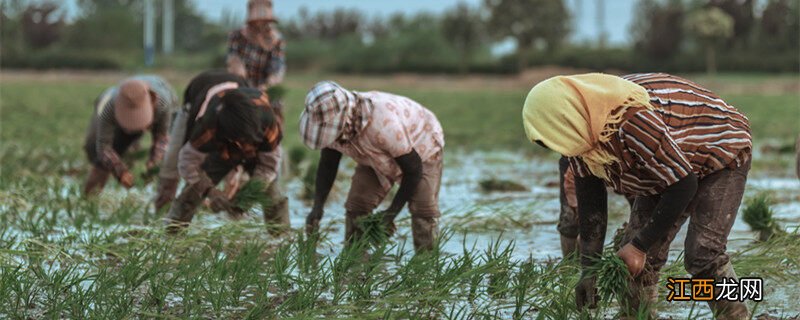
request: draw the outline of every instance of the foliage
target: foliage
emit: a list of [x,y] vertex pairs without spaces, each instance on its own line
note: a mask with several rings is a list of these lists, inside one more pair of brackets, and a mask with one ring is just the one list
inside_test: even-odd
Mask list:
[[681,25],[685,14],[682,1],[670,0],[640,0],[637,5],[631,30],[633,37],[633,46],[636,51],[644,54],[648,57],[658,60],[671,58],[679,53],[683,39],[683,32],[681,28],[675,28],[676,25]]
[[733,19],[722,10],[713,7],[706,9],[700,10],[690,13],[685,23],[685,28],[694,36],[706,42],[716,42],[727,39],[733,35]]
[[706,61],[708,73],[715,73],[716,69],[716,65],[715,46],[732,36],[734,31],[734,22],[732,18],[723,11],[715,7],[700,10],[690,13],[685,23],[685,27],[687,31],[702,42],[705,47],[706,53]]
[[467,73],[470,59],[474,52],[484,41],[485,29],[484,22],[479,11],[471,8],[465,3],[459,3],[457,6],[444,13],[442,20],[442,31],[445,37],[456,50],[460,52],[459,63],[459,68],[462,73]]
[[512,37],[517,43],[517,53],[522,68],[525,66],[525,54],[538,42],[544,43],[549,52],[557,48],[570,32],[570,17],[563,0],[485,0],[484,3],[490,12],[490,17],[488,21],[488,30],[498,38]]
[[26,41],[32,48],[39,49],[46,47],[59,40],[63,32],[65,22],[63,14],[56,19],[54,14],[58,7],[55,3],[47,2],[41,4],[28,6],[22,14],[22,26]]

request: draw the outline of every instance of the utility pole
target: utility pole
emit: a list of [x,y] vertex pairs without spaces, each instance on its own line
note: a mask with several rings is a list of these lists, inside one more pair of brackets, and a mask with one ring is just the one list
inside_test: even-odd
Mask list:
[[173,53],[174,43],[174,0],[163,0],[163,10],[162,14],[163,18],[162,23],[162,32],[163,30],[162,39],[162,47],[163,53],[168,54]]
[[596,0],[597,9],[597,25],[599,34],[598,37],[598,47],[601,49],[605,48],[607,35],[605,28],[605,0]]
[[155,56],[155,19],[154,0],[144,0],[144,43],[144,50],[145,66],[151,66],[154,64]]

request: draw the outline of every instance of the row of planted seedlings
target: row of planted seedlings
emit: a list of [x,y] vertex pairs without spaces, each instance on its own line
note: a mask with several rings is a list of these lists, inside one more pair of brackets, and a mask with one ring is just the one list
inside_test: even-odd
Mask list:
[[[575,315],[572,291],[580,273],[575,262],[518,260],[513,257],[514,242],[496,241],[483,250],[477,250],[465,234],[461,252],[442,252],[414,255],[404,242],[375,241],[368,237],[332,255],[322,255],[317,252],[341,246],[327,238],[309,239],[298,233],[278,238],[268,236],[262,224],[251,220],[215,228],[192,228],[188,234],[175,237],[164,235],[161,223],[146,206],[136,206],[134,199],[123,198],[118,201],[80,200],[78,188],[71,182],[58,179],[24,181],[3,186],[4,196],[15,198],[3,205],[0,217],[3,227],[0,233],[0,293],[0,316],[29,318],[52,317],[84,318],[88,317],[171,316],[252,318],[298,316],[390,318],[425,317],[450,318],[476,317],[483,318]],[[452,233],[445,232],[444,238],[453,237]]]
[[[554,261],[519,260],[515,258],[513,242],[496,241],[481,251],[462,234],[462,251],[415,255],[402,241],[394,245],[379,237],[369,236],[334,255],[322,255],[317,252],[342,246],[323,235],[321,239],[307,239],[300,233],[278,238],[268,236],[259,222],[249,221],[212,228],[192,228],[190,233],[176,237],[164,236],[158,217],[133,196],[110,200],[81,200],[75,182],[54,178],[16,180],[2,185],[3,204],[0,208],[0,293],[0,316],[33,318],[50,317],[168,316],[258,318],[270,317],[467,318],[565,318],[577,316],[573,290],[581,271],[574,260]],[[796,231],[769,238],[735,254],[733,261],[740,275],[758,274],[770,280],[796,283],[800,277],[800,244]],[[603,299],[599,308],[582,315],[594,318],[613,315],[616,309],[611,297],[623,293],[626,274],[609,249],[596,270]],[[683,275],[680,258],[665,269],[665,275]],[[442,243],[455,235],[445,232]]]

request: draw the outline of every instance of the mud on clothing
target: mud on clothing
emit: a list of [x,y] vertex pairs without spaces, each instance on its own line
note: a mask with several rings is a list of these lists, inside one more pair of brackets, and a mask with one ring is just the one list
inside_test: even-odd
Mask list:
[[274,82],[281,82],[286,69],[284,48],[285,44],[282,36],[275,30],[269,40],[269,46],[265,48],[256,43],[249,41],[243,33],[243,29],[238,29],[230,33],[228,37],[228,56],[235,56],[239,58],[244,65],[250,85],[254,87],[271,86],[278,83],[268,83],[272,76]]
[[[738,168],[750,159],[752,144],[748,119],[713,93],[688,80],[662,73],[633,74],[622,77],[644,87],[650,96],[651,104],[655,107],[653,111],[631,108],[624,114],[616,135],[602,146],[620,160],[604,167],[610,179],[607,183],[617,192],[628,195],[653,195],[661,193],[665,188],[693,171],[701,179],[707,175],[725,168]],[[577,176],[586,177],[591,175],[584,162],[576,157],[572,157],[570,163]]]
[[[144,132],[125,132],[118,124],[114,116],[114,102],[118,93],[118,85],[105,90],[94,102],[94,111],[86,137],[84,145],[84,149],[90,162],[112,172],[118,179],[127,169],[120,157],[132,143],[139,139]],[[155,110],[151,130],[153,137],[153,143],[150,153],[150,159],[156,162],[160,161],[167,144],[167,136],[172,112],[176,111],[179,104],[173,88],[161,77],[153,75],[138,75],[125,80],[140,80],[146,82],[149,88],[156,96]]]
[[344,143],[335,142],[329,147],[350,157],[359,164],[370,167],[374,170],[382,188],[388,191],[394,182],[399,181],[403,175],[395,159],[414,150],[418,153],[423,163],[440,161],[444,144],[444,135],[440,123],[433,113],[418,103],[408,98],[383,92],[358,92],[360,97],[371,100],[374,107],[368,124],[356,137]]

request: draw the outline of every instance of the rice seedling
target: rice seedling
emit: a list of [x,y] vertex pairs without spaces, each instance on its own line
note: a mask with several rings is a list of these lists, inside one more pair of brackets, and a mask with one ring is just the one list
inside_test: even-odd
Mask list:
[[743,213],[743,220],[750,226],[752,230],[758,232],[760,241],[766,241],[774,235],[784,233],[784,232],[778,223],[773,219],[772,201],[769,194],[762,192],[748,199],[747,199]]
[[271,200],[266,193],[266,190],[268,186],[263,180],[257,179],[251,179],[242,186],[236,194],[233,200],[233,204],[238,208],[246,212],[250,211],[254,206],[259,205],[263,208],[267,207],[271,204]]
[[597,277],[597,283],[598,293],[603,301],[611,301],[612,298],[617,297],[619,299],[626,296],[628,293],[631,276],[625,263],[619,258],[614,250],[606,248],[601,256],[595,260],[594,264],[587,270],[589,275]]
[[515,181],[498,179],[494,178],[480,180],[479,184],[481,188],[484,192],[524,192],[529,190],[527,187]]
[[301,172],[301,166],[306,158],[307,153],[307,149],[305,146],[295,145],[289,149],[288,155],[289,163],[289,167],[293,175],[298,176]]

